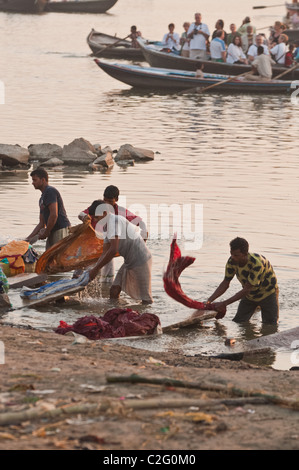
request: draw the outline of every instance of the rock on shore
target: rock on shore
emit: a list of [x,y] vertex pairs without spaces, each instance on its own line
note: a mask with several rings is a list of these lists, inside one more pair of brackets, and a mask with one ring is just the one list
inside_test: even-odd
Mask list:
[[42,144],[33,144],[29,145],[28,149],[30,154],[29,161],[37,160],[40,162],[45,162],[53,158],[57,158],[60,159],[62,155],[62,147],[56,144],[44,143]]
[[0,160],[2,166],[12,167],[16,166],[21,165],[27,166],[29,161],[29,150],[18,145],[0,144]]
[[113,150],[108,146],[102,148],[100,144],[93,144],[81,137],[73,140],[72,142],[61,147],[60,145],[48,143],[34,144],[30,144],[27,149],[17,145],[0,144],[0,170],[20,168],[24,169],[29,168],[32,164],[50,168],[64,165],[79,166],[84,166],[93,171],[104,171],[113,167],[115,162],[121,167],[132,165],[136,162],[147,162],[154,159],[154,151],[147,149],[137,148],[130,144],[121,145],[118,150]]

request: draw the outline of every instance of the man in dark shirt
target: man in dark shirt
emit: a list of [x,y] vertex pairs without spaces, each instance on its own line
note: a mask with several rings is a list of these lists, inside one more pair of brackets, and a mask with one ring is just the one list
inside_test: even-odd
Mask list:
[[60,194],[57,189],[48,184],[48,173],[42,168],[38,168],[31,172],[32,182],[34,188],[40,190],[42,194],[39,201],[40,213],[40,219],[38,224],[33,231],[27,238],[26,240],[30,241],[34,237],[37,235],[39,239],[47,239],[46,244],[46,250],[63,238],[68,235],[68,228],[71,224],[67,216],[63,201]]

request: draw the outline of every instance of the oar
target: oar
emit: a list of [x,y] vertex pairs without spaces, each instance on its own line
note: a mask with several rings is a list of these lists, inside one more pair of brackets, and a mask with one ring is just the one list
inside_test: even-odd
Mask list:
[[296,65],[290,68],[289,68],[277,76],[274,77],[275,81],[276,80],[290,72],[291,72],[299,67],[299,63],[296,64]]
[[96,52],[96,54],[100,54],[101,53],[105,50],[116,45],[121,42],[125,40],[129,37],[131,36],[131,32],[130,34],[125,37],[125,38],[117,40],[117,41],[113,43],[108,45]]
[[274,7],[278,7],[285,6],[285,4],[281,4],[279,5],[260,6],[254,6],[253,9],[262,9]]
[[223,84],[226,83],[230,82],[236,79],[237,78],[244,76],[249,73],[247,71],[243,73],[235,76],[229,77],[231,78],[215,83],[217,84],[210,85],[207,87],[200,89],[199,93],[200,92],[201,93],[210,89],[214,88]]
[[192,91],[196,91],[199,93],[201,93],[216,87],[234,80],[237,78],[241,77],[249,73],[249,71],[247,71],[243,73],[235,76],[231,76],[229,79],[221,80],[221,81],[203,88],[200,88],[199,86],[191,88],[179,93],[180,94],[187,93]]
[[256,29],[256,31],[267,29],[274,27],[272,26],[274,25],[270,25],[266,27],[261,27]]
[[[247,75],[248,72],[246,72],[239,75],[231,77],[228,79],[217,83],[201,89],[198,91],[201,93],[208,90],[225,83],[227,83],[234,80],[236,78],[238,78],[242,76]],[[296,65],[288,69],[276,77],[275,78],[274,76],[275,80],[294,70],[298,67],[299,67],[299,64],[296,64]]]

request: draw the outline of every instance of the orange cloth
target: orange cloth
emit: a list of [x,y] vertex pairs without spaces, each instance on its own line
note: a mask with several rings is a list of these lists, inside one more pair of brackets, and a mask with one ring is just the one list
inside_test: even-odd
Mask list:
[[80,224],[70,229],[71,234],[64,238],[47,250],[37,261],[35,272],[40,273],[44,272],[50,274],[71,271],[75,269],[84,268],[97,261],[101,255],[103,250],[103,240],[98,238],[94,230],[89,223]]
[[12,275],[20,274],[25,272],[25,264],[22,256],[28,251],[29,247],[29,243],[25,241],[13,241],[1,248],[0,253],[0,260],[6,258],[9,263],[11,276]]

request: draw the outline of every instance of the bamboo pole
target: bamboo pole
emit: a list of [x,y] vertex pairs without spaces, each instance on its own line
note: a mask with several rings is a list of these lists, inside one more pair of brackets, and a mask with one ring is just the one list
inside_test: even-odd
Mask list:
[[233,396],[246,397],[259,397],[264,399],[269,403],[288,407],[299,411],[299,400],[295,400],[265,393],[257,391],[245,390],[232,386],[227,386],[219,384],[208,383],[200,382],[202,383],[182,381],[170,378],[149,378],[140,376],[136,374],[132,374],[131,376],[107,376],[106,378],[107,382],[119,382],[142,383],[166,385],[170,386],[189,388],[227,393]]
[[243,390],[233,386],[203,382],[199,383],[182,381],[170,378],[147,378],[134,374],[130,376],[107,376],[106,380],[110,383],[130,382],[131,383],[141,383],[172,386],[225,393],[232,396],[218,399],[200,399],[194,398],[162,399],[159,397],[151,399],[139,400],[127,400],[120,402],[119,400],[107,398],[97,403],[81,403],[73,405],[71,404],[49,410],[45,408],[41,404],[23,411],[0,413],[0,426],[4,426],[42,419],[64,418],[70,415],[79,414],[91,414],[94,416],[109,410],[117,412],[133,410],[171,408],[187,408],[193,406],[203,409],[217,407],[221,405],[230,406],[242,406],[246,404],[265,405],[276,405],[286,407],[294,410],[299,411],[299,400],[290,399],[257,391]]
[[41,419],[61,418],[76,414],[91,414],[94,416],[110,409],[115,409],[116,413],[121,410],[161,409],[162,408],[187,408],[192,406],[202,408],[211,408],[223,405],[228,406],[242,406],[246,404],[256,404],[254,405],[266,404],[266,400],[262,397],[244,397],[233,399],[214,399],[208,400],[193,398],[166,399],[162,400],[158,398],[143,400],[132,400],[124,401],[120,403],[119,400],[107,400],[100,403],[87,403],[79,404],[57,408],[50,410],[46,410],[38,406],[25,411],[0,413],[0,426],[4,426],[22,423],[25,421],[33,421]]

